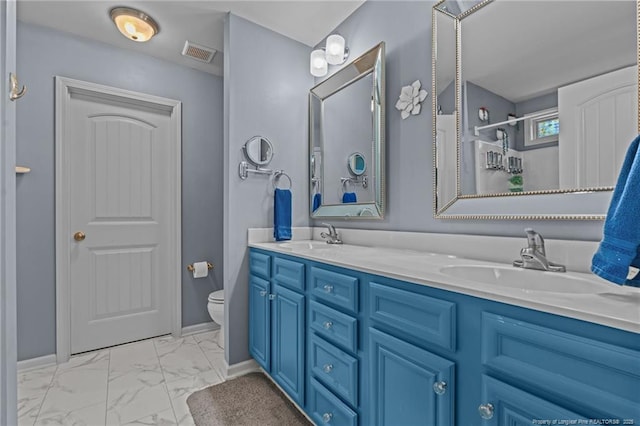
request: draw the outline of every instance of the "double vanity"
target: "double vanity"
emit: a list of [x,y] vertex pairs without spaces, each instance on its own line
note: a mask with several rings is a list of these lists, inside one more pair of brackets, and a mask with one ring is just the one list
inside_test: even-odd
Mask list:
[[[250,256],[250,351],[255,360],[316,424],[345,425],[491,425],[562,424],[639,424],[640,415],[640,291],[605,282],[590,274],[574,272],[561,273],[516,268],[509,264],[470,259],[465,253],[441,254],[414,249],[371,244],[370,240],[351,237],[342,244],[328,244],[320,239],[319,230],[308,232],[301,240],[273,243],[253,229],[249,234]],[[413,238],[446,241],[444,235],[414,234]],[[499,243],[527,245],[526,239],[501,238]],[[449,247],[467,245],[459,235]],[[350,231],[346,235],[364,235],[375,231]]]

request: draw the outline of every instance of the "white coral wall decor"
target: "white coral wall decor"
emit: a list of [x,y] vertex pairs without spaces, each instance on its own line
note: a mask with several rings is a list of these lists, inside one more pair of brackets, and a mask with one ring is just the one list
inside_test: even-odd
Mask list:
[[418,115],[421,110],[421,103],[425,100],[428,95],[427,91],[421,88],[421,84],[419,80],[415,80],[411,85],[402,87],[400,95],[395,107],[397,110],[401,111],[401,116],[403,120],[412,115]]

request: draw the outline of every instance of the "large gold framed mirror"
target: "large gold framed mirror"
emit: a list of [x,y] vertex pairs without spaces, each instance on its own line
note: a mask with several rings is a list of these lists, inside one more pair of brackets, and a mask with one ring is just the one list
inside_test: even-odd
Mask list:
[[433,6],[433,73],[434,217],[445,219],[548,219],[599,220],[605,217],[613,186],[629,144],[639,132],[638,43],[640,5],[634,0],[577,2],[573,1],[499,0],[443,0]]

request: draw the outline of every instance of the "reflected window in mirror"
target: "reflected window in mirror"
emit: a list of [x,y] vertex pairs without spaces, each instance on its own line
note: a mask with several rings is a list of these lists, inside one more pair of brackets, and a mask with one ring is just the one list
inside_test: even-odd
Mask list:
[[524,122],[524,146],[530,146],[548,143],[556,143],[559,141],[560,127],[560,122],[557,107],[552,109],[541,111],[537,111],[531,114],[526,114]]

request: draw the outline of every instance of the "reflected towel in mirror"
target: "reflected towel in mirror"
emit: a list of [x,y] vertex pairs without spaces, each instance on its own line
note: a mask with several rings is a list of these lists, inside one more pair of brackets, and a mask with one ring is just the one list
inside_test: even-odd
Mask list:
[[591,269],[594,274],[617,284],[640,287],[640,276],[635,268],[630,273],[630,267],[640,268],[640,148],[640,135],[631,143],[624,160],[605,220],[603,237],[598,250],[593,257]]
[[312,211],[314,211],[314,212],[320,207],[322,200],[321,193],[315,193],[313,199]]
[[345,192],[344,194],[343,192],[342,203],[356,203],[357,201],[357,197],[355,192]]

